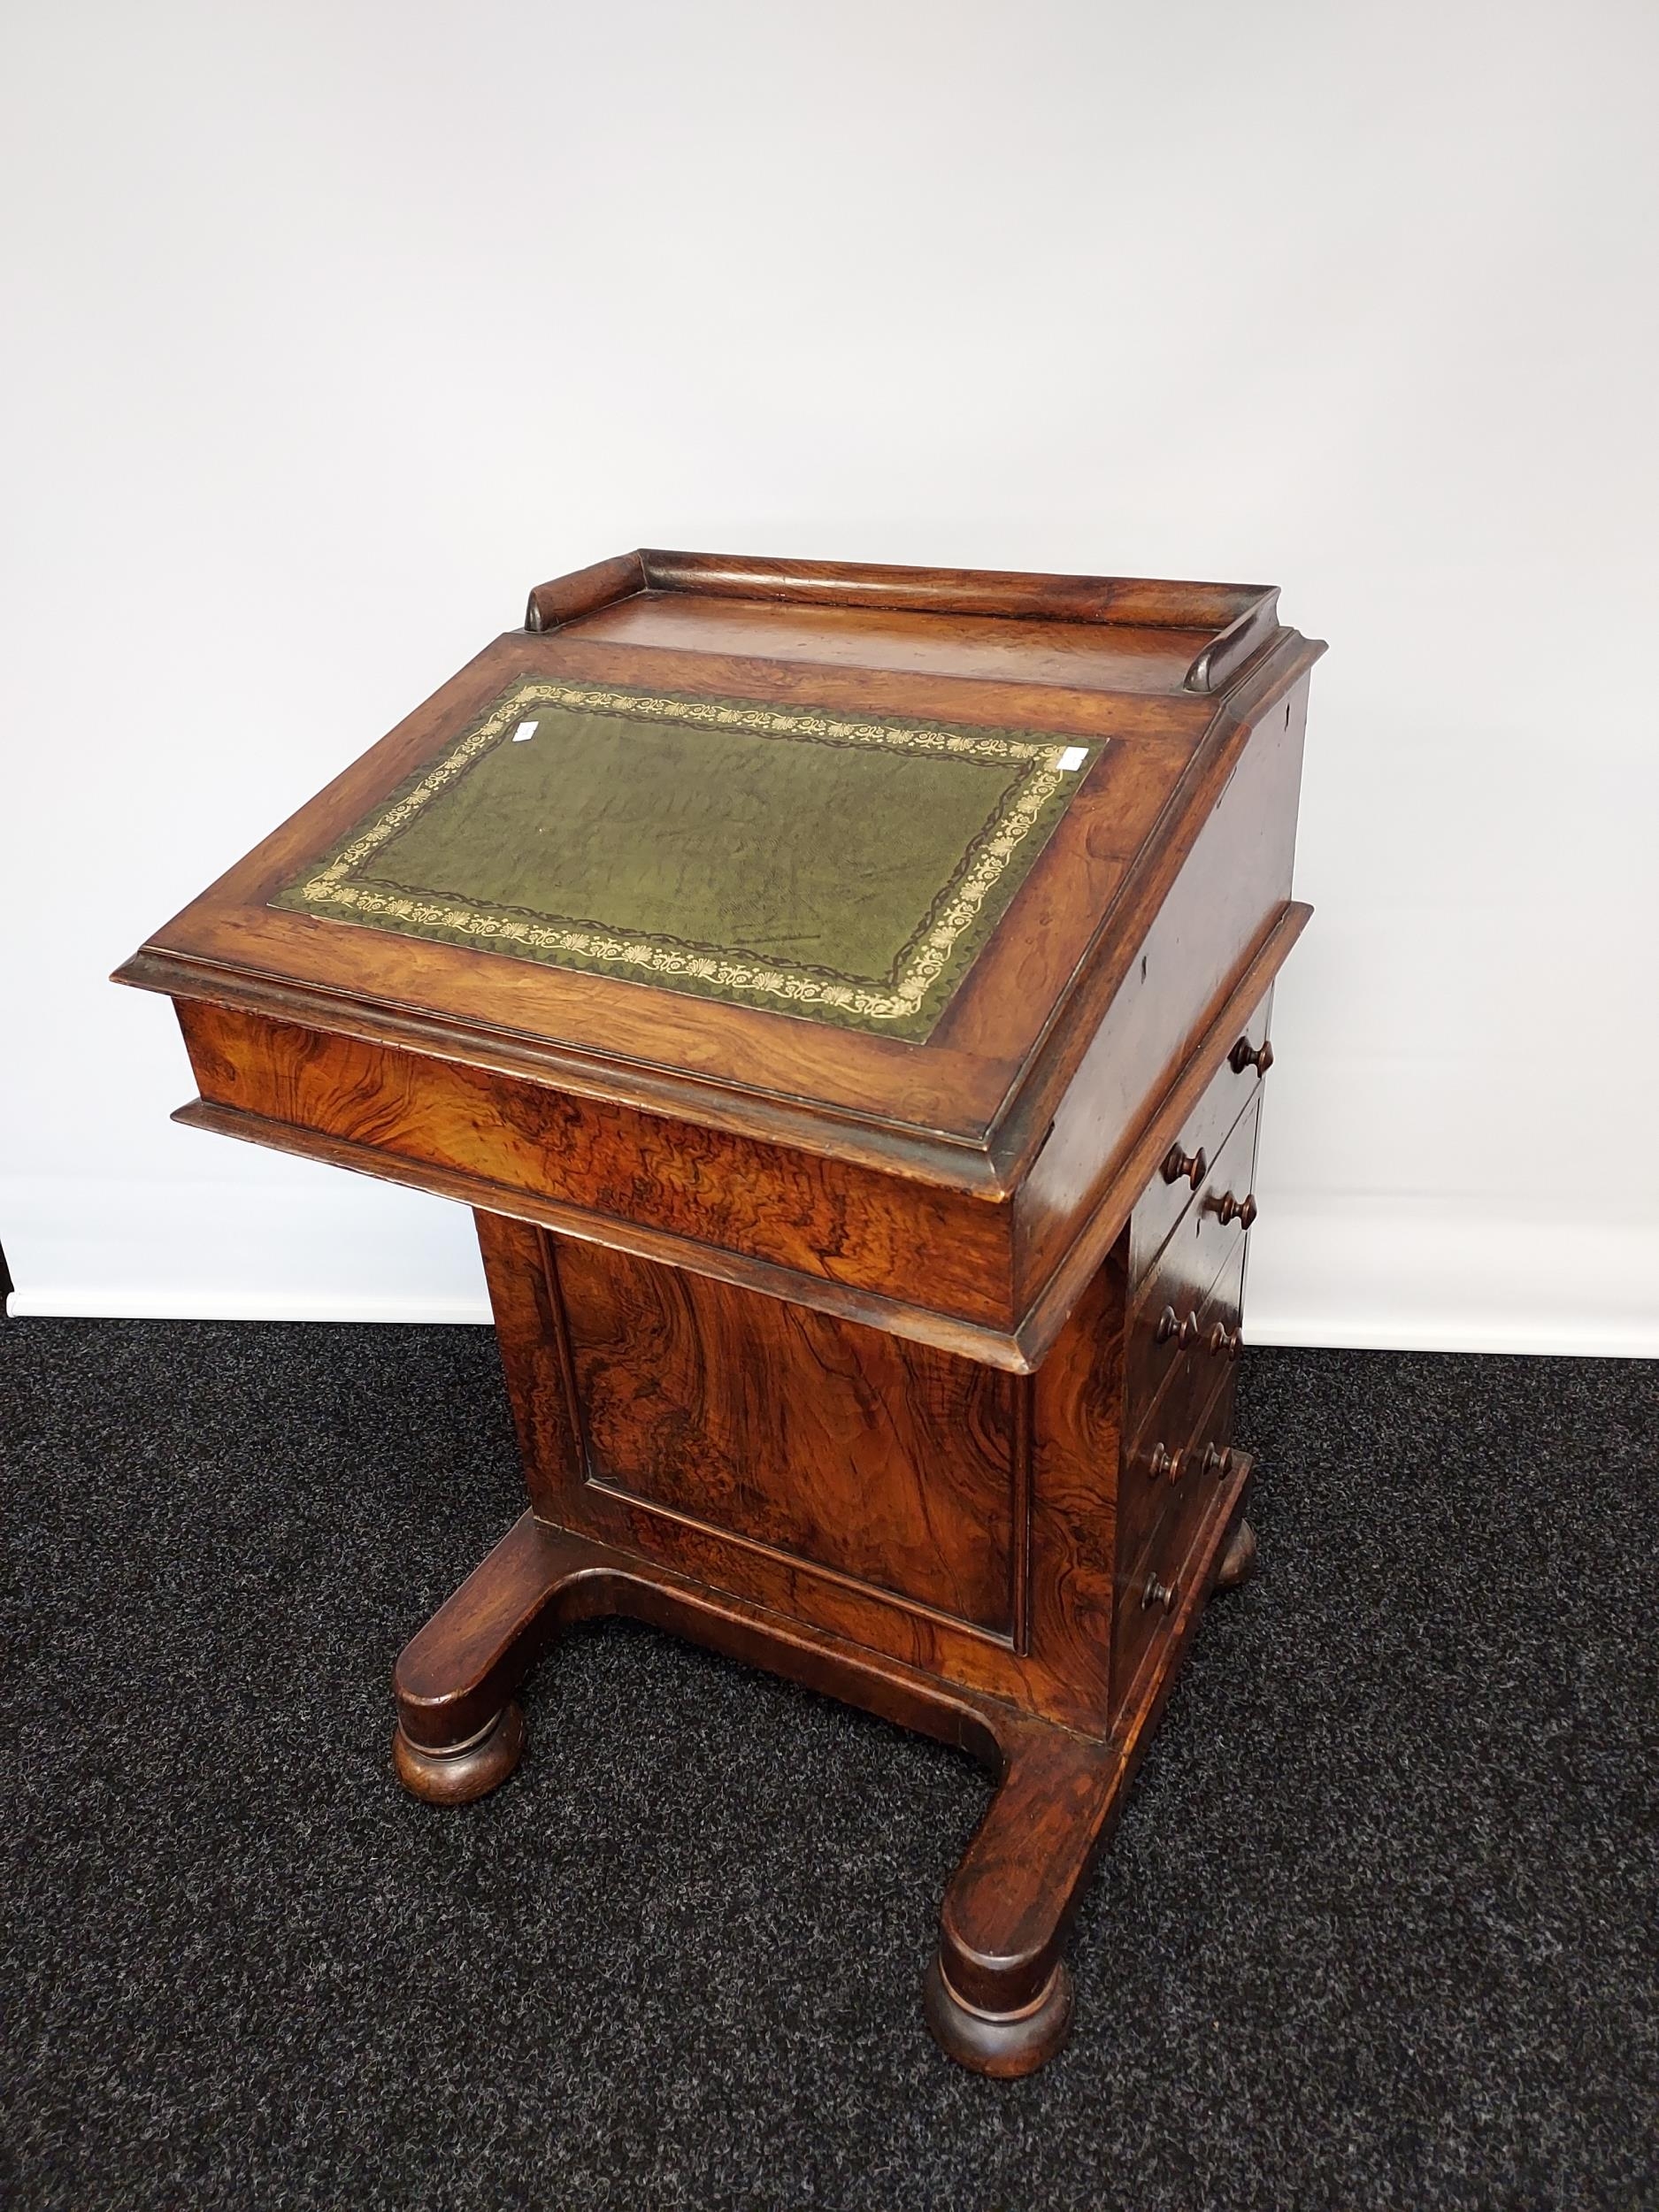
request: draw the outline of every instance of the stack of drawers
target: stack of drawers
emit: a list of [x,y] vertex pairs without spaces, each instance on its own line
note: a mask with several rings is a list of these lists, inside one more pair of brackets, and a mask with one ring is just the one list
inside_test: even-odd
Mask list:
[[1233,1471],[1233,1431],[1247,1245],[1256,1208],[1252,1189],[1259,1118],[1259,1083],[1273,1057],[1265,1035],[1271,994],[1258,1007],[1131,1217],[1125,1370],[1124,1449],[1118,1498],[1117,1604],[1114,1628],[1114,1701],[1120,1711],[1180,1605],[1188,1560]]

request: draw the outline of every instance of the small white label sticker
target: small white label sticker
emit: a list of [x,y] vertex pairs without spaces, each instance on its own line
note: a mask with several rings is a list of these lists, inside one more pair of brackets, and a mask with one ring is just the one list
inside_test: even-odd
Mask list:
[[515,732],[512,741],[516,743],[528,741],[535,733],[539,724],[534,720],[529,720],[519,723]]
[[1072,772],[1082,766],[1088,757],[1087,748],[1083,746],[1072,746],[1063,751],[1056,766],[1060,772]]

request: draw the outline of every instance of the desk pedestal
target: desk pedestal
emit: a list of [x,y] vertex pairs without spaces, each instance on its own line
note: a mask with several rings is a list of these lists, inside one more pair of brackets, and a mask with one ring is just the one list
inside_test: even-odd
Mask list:
[[[1187,1449],[1188,1485],[1140,1475],[1124,1448],[1125,1340],[1134,1337],[1125,1240],[1037,1375],[1010,1374],[764,1296],[482,1213],[477,1216],[531,1500],[530,1509],[405,1649],[396,1669],[396,1769],[409,1790],[448,1807],[479,1798],[514,1771],[526,1740],[517,1689],[566,1624],[613,1613],[639,1618],[976,1754],[997,1778],[987,1816],[945,1890],[938,1950],[924,1980],[925,2013],[942,2047],[968,2068],[1002,2077],[1033,2071],[1064,2042],[1073,2000],[1062,1947],[1082,1888],[1211,1590],[1245,1578],[1255,1548],[1242,1510],[1250,1463],[1239,1454]],[[1122,1486],[1157,1481],[1153,1527],[1144,1497],[1118,1498]]]

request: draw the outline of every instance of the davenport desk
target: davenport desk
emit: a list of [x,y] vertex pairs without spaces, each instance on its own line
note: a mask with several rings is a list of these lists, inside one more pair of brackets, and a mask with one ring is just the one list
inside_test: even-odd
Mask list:
[[1271,990],[1310,910],[1289,899],[1309,673],[1322,648],[1278,623],[1276,592],[1251,587],[901,569],[641,552],[536,588],[526,618],[167,926],[119,975],[174,999],[199,1093],[179,1119],[455,1198],[474,1210],[523,1459],[529,1508],[397,1663],[396,1770],[418,1797],[461,1805],[510,1775],[525,1742],[518,1686],[566,1624],[630,1614],[974,1751],[998,1777],[987,1815],[946,1889],[924,2009],[946,2051],[985,2074],[1027,2073],[1064,2040],[1073,1998],[1062,1945],[1081,1889],[1210,1592],[1248,1573],[1248,1459],[1231,1439]]

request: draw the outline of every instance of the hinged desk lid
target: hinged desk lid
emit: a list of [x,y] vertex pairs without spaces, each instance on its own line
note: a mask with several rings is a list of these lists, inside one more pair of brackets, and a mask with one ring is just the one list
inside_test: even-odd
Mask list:
[[1300,673],[1315,649],[1276,622],[1276,594],[1259,588],[799,565],[651,553],[626,556],[534,592],[525,630],[505,634],[148,944],[122,976],[182,996],[206,995],[494,1064],[822,1149],[847,1150],[968,1187],[1005,1185],[1088,1040],[1115,956],[1126,956],[1204,815],[1226,734]]
[[461,733],[296,872],[271,902],[284,910],[916,1042],[930,1038],[1104,746],[1062,736],[544,677],[514,677]]

